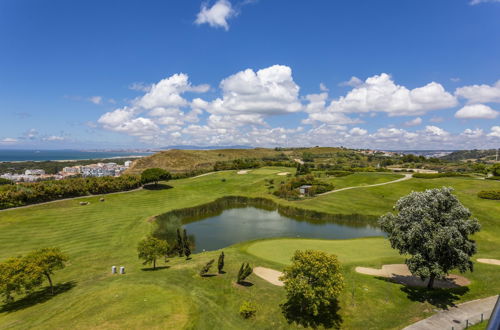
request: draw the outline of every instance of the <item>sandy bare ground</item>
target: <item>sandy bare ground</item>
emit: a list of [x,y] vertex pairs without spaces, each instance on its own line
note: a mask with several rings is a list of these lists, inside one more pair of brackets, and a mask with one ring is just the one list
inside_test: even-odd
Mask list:
[[496,265],[500,265],[500,260],[498,259],[485,259],[479,258],[481,259],[477,259],[478,262],[488,264]]
[[[413,276],[405,264],[390,264],[388,265],[383,265],[381,269],[361,267],[356,267],[356,272],[368,275],[383,277],[388,278],[395,282],[410,286],[419,286],[423,287],[427,286],[428,280],[421,280],[418,276]],[[465,286],[471,283],[468,279],[462,276],[451,274],[444,280],[435,280],[434,285],[435,287],[444,288],[454,288],[460,286]]]
[[365,188],[379,186],[396,183],[399,182],[411,179],[412,178],[412,174],[405,174],[403,178],[402,178],[387,182],[369,185],[347,187],[334,190],[319,194],[316,196],[320,196],[338,192],[346,190],[361,188]]
[[261,267],[256,267],[253,269],[253,273],[263,279],[274,285],[279,286],[284,286],[284,283],[280,280],[279,279],[283,274],[284,273],[269,268]]
[[281,172],[276,174],[279,176],[285,176],[291,173],[289,172]]
[[304,163],[304,161],[300,159],[294,159],[294,161],[301,164],[302,166]]
[[250,171],[248,170],[241,170],[236,173],[242,175],[242,174],[246,174]]

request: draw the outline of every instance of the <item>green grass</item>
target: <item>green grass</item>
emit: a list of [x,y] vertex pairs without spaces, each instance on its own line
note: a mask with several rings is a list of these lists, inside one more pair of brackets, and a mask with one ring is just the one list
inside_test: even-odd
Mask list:
[[[70,283],[60,289],[60,293],[50,299],[42,291],[33,299],[18,298],[17,304],[5,307],[0,304],[0,328],[24,329],[28,328],[53,329],[70,327],[77,329],[102,328],[117,328],[282,329],[291,327],[281,315],[279,305],[284,299],[283,289],[273,286],[253,275],[249,277],[254,286],[242,288],[233,284],[240,262],[247,261],[254,265],[282,269],[294,248],[316,247],[338,254],[343,262],[347,286],[343,296],[341,313],[346,328],[381,329],[396,329],[433,313],[437,303],[433,300],[424,302],[416,301],[421,295],[402,286],[368,276],[355,273],[352,269],[359,264],[377,267],[385,263],[401,262],[402,258],[389,248],[383,239],[378,238],[338,241],[286,240],[248,242],[226,248],[227,275],[200,279],[197,273],[204,263],[218,256],[218,251],[196,254],[191,261],[176,258],[169,262],[170,268],[156,271],[144,271],[136,253],[137,242],[155,227],[147,220],[156,215],[175,209],[203,204],[228,195],[271,198],[279,203],[331,213],[380,215],[391,210],[396,200],[411,191],[443,186],[453,186],[460,199],[481,222],[483,229],[476,237],[479,249],[477,257],[500,258],[500,202],[477,198],[477,191],[498,189],[500,182],[467,178],[415,179],[385,186],[355,189],[295,202],[280,200],[268,193],[264,179],[281,179],[276,173],[295,170],[288,168],[263,168],[250,171],[247,175],[238,175],[233,171],[168,182],[174,189],[156,190],[143,190],[127,193],[107,195],[104,203],[99,202],[99,197],[90,197],[0,212],[0,260],[26,253],[34,248],[52,246],[60,247],[71,258],[67,268],[55,274],[54,279],[56,283]],[[474,273],[464,275],[472,279],[469,291],[450,299],[459,302],[489,296],[500,290],[497,265],[476,264]],[[239,305],[245,300],[255,301],[258,306],[257,318],[243,321],[238,314]],[[111,265],[126,266],[127,275],[110,275]],[[386,174],[369,173],[375,180],[379,174],[384,180]],[[91,201],[89,206],[80,206],[79,201]]]
[[249,253],[263,259],[282,264],[289,264],[291,258],[298,246],[303,250],[311,249],[314,250],[320,250],[337,255],[342,264],[370,265],[379,264],[386,260],[402,259],[395,250],[391,249],[389,242],[385,238],[379,237],[373,238],[352,239],[344,240],[330,240],[308,239],[277,239],[263,240],[249,245],[245,250]]
[[357,186],[362,186],[375,184],[387,182],[395,180],[404,177],[400,174],[386,173],[360,172],[358,172],[347,176],[327,178],[326,181],[334,185],[334,189],[338,189],[346,187]]

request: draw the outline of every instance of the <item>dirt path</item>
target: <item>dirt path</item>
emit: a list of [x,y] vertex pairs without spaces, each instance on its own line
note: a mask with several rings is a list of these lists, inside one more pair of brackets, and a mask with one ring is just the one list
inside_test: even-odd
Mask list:
[[1,212],[18,209],[27,208],[42,205],[49,204],[57,202],[87,198],[117,194],[127,193],[136,191],[141,190],[143,189],[142,185],[141,187],[131,190],[116,192],[100,194],[92,195],[81,196],[69,198],[61,199],[45,202],[33,204],[5,209],[1,210],[0,211]]
[[481,321],[481,314],[483,314],[483,320],[489,319],[495,304],[499,296],[491,296],[491,297],[475,300],[460,304],[447,310],[443,310],[428,318],[415,323],[402,329],[405,330],[418,330],[441,329],[453,329],[457,330],[466,328],[466,322],[469,321],[469,326],[477,323]]
[[379,186],[396,183],[399,182],[408,180],[412,178],[412,174],[405,174],[403,178],[402,178],[387,182],[369,185],[347,187],[334,190],[319,194],[316,196],[320,196],[338,192],[346,190],[361,188],[365,188]]
[[269,268],[261,267],[255,267],[253,270],[254,274],[274,285],[279,286],[284,286],[284,283],[280,280],[279,279],[283,274],[284,273]]

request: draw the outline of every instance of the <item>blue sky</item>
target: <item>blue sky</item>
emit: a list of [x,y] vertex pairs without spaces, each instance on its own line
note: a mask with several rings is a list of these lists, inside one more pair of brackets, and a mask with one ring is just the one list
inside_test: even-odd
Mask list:
[[127,1],[5,0],[0,2],[0,148],[118,148],[157,147],[182,144],[207,145],[296,146],[313,145],[392,149],[443,149],[500,147],[500,0],[340,0],[308,1],[270,0],[214,0]]

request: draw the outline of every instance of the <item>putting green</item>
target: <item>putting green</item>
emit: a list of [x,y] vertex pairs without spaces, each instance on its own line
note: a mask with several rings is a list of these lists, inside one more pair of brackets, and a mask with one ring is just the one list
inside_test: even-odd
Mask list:
[[343,240],[328,240],[306,239],[275,239],[258,241],[249,245],[246,251],[251,254],[260,258],[282,264],[289,264],[292,256],[296,250],[318,250],[337,255],[341,263],[362,265],[378,263],[385,259],[403,259],[395,250],[391,249],[389,242],[385,238],[379,237],[367,238]]

